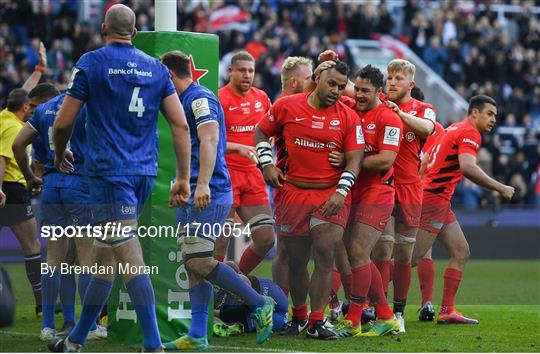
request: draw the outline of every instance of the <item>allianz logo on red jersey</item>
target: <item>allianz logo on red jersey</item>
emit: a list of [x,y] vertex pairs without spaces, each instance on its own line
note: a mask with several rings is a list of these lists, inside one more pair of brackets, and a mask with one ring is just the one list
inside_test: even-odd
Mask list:
[[250,132],[254,131],[255,126],[254,125],[251,125],[247,126],[232,126],[230,127],[230,131],[239,133],[246,132]]
[[312,141],[302,138],[296,138],[295,137],[294,144],[302,147],[306,147],[322,149],[327,149],[325,148],[333,149],[337,147],[335,143],[331,142],[327,143],[317,142]]

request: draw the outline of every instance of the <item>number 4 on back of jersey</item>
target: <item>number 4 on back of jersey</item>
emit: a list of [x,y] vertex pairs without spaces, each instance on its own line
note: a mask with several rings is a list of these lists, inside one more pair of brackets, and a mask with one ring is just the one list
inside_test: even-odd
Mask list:
[[137,117],[142,117],[145,111],[145,108],[143,104],[143,99],[139,97],[140,87],[134,87],[134,88],[131,99],[128,109],[129,112],[135,112],[137,113]]

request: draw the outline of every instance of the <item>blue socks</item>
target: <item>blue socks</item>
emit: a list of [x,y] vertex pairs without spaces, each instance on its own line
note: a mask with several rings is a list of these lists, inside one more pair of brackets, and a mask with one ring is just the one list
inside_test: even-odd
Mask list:
[[83,302],[83,306],[80,318],[74,329],[69,336],[70,341],[84,346],[86,343],[86,339],[89,331],[94,326],[103,306],[108,299],[113,286],[113,282],[93,277],[92,277],[89,283]]
[[191,313],[192,319],[189,331],[189,336],[196,338],[202,338],[207,336],[207,324],[210,302],[213,291],[212,285],[203,279],[203,282],[189,289],[189,294],[191,306]]
[[76,287],[75,278],[74,274],[69,273],[67,274],[62,274],[60,277],[60,297],[64,319],[64,323],[69,322],[75,324],[75,297]]
[[[87,273],[82,273],[79,275],[78,282],[78,291],[81,301],[81,303],[83,303],[85,294],[91,279],[91,275]],[[94,321],[94,323],[90,329],[91,331],[96,329],[96,324]]]
[[237,273],[229,266],[224,263],[218,262],[217,266],[206,276],[206,279],[212,283],[233,294],[234,294],[244,301],[245,304],[249,307],[252,312],[257,308],[265,305],[265,301],[263,297],[254,290],[250,285],[243,281]]
[[143,274],[145,275],[138,275],[125,284],[135,309],[143,334],[143,348],[150,350],[161,347],[161,341],[157,324],[155,309],[155,299],[153,290],[149,275]]
[[82,303],[84,299],[85,294],[91,279],[91,275],[87,273],[81,273],[78,278],[78,292]]
[[46,327],[55,329],[55,323],[54,314],[56,305],[56,301],[58,293],[60,286],[60,276],[59,272],[55,272],[51,273],[43,274],[41,278],[42,294],[42,329]]

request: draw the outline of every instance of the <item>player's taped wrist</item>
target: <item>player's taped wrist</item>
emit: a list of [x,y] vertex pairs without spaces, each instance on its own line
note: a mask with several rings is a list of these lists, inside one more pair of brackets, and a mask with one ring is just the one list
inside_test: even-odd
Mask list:
[[273,164],[274,164],[274,161],[272,152],[272,148],[269,142],[265,141],[263,141],[256,144],[256,150],[259,162],[259,165],[263,168],[268,165]]
[[348,170],[344,170],[341,176],[337,186],[336,192],[342,194],[345,198],[354,184],[356,179],[356,175],[352,172]]

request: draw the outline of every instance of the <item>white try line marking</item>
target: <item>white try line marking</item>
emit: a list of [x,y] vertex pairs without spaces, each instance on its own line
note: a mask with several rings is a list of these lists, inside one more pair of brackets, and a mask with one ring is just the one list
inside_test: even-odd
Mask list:
[[15,335],[25,336],[29,336],[38,338],[39,336],[38,334],[24,333],[20,332],[4,331],[0,330],[0,334]]
[[225,349],[238,350],[244,352],[267,352],[284,353],[288,353],[292,352],[297,353],[301,353],[301,351],[288,350],[282,349],[277,349],[258,347],[240,347],[221,345],[209,345],[209,348],[214,349],[212,348],[221,349]]
[[[246,352],[264,352],[283,353],[287,353],[292,352],[299,353],[300,351],[287,350],[283,349],[277,349],[258,347],[241,347],[221,345],[209,345],[209,348],[216,349],[223,349],[236,350]],[[38,338],[38,334],[25,333],[21,332],[5,331],[0,330],[0,334],[26,336]]]

